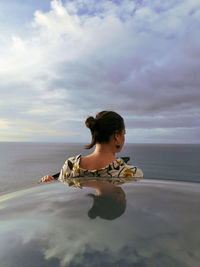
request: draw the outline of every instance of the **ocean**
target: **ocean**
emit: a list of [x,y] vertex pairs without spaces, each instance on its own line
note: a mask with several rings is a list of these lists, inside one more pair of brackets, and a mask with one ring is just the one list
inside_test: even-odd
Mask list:
[[[44,186],[36,184],[43,175],[50,174],[52,175],[60,171],[63,164],[67,158],[79,154],[86,155],[92,152],[83,148],[85,144],[59,143],[36,143],[4,142],[0,142],[0,195],[7,193],[34,186]],[[130,158],[129,164],[136,166],[142,169],[145,179],[165,179],[180,180],[194,182],[200,182],[200,166],[199,162],[200,156],[200,145],[180,144],[126,144],[121,152],[116,157],[129,156]]]

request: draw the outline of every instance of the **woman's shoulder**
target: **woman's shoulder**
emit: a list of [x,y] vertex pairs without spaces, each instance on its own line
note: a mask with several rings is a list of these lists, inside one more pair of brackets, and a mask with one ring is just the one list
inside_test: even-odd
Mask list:
[[72,164],[76,163],[80,160],[81,156],[81,154],[78,154],[78,155],[70,157],[65,161],[65,165],[67,163],[68,164],[72,163]]
[[119,177],[126,177],[143,178],[144,176],[142,170],[135,166],[127,164],[122,158],[118,158],[117,161],[119,164],[120,162],[120,168]]
[[77,166],[79,165],[79,162],[81,155],[80,153],[79,155],[70,157],[66,160],[61,170],[58,180],[62,181],[63,183],[67,178],[71,177],[74,177],[79,176],[79,170]]

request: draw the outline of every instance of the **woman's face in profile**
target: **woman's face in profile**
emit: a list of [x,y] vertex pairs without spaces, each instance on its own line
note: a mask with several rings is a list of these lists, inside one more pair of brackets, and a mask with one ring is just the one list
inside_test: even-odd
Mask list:
[[126,132],[125,129],[123,129],[120,136],[120,144],[119,144],[121,148],[123,147],[125,140],[125,136]]

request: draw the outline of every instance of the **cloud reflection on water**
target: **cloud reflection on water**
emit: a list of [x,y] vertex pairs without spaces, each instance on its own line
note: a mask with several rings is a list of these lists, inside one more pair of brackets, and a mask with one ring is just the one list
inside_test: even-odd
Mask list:
[[8,200],[9,206],[0,211],[0,248],[0,259],[3,266],[10,267],[18,265],[22,267],[29,266],[131,266],[139,266],[195,266],[200,259],[198,242],[200,235],[198,228],[200,217],[198,212],[199,206],[198,202],[200,189],[196,186],[189,185],[182,186],[171,183],[164,185],[157,182],[156,186],[149,183],[129,184],[122,187],[126,194],[127,204],[125,213],[113,221],[103,220],[98,217],[94,220],[89,219],[87,212],[91,205],[91,201],[85,194],[91,193],[92,189],[79,189],[67,188],[61,184],[46,185],[30,190],[22,190],[22,195],[18,194],[15,198]]

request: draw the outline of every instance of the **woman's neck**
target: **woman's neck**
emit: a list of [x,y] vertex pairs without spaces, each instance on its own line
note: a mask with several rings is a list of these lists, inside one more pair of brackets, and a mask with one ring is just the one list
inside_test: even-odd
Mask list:
[[80,167],[84,169],[90,170],[94,170],[103,168],[107,166],[111,163],[116,160],[115,153],[112,149],[112,145],[111,147],[109,144],[96,144],[96,147],[94,152],[84,157],[81,157],[80,162]]
[[95,151],[94,149],[93,155],[97,155],[95,156],[99,155],[99,156],[101,155],[105,157],[106,155],[106,157],[115,158],[115,153],[112,148],[113,147],[107,144],[101,144],[97,143],[96,146]]

